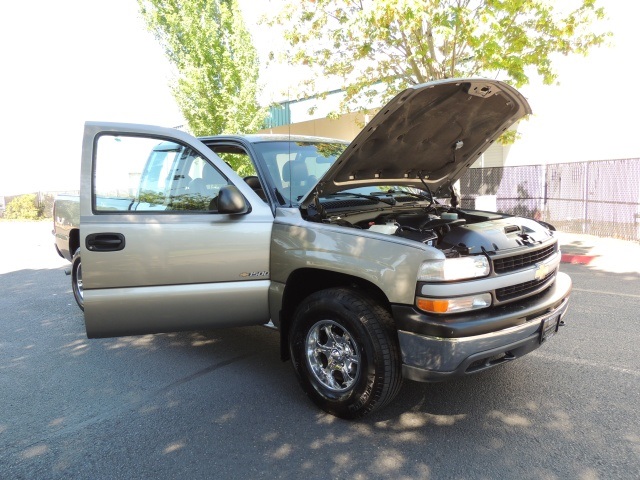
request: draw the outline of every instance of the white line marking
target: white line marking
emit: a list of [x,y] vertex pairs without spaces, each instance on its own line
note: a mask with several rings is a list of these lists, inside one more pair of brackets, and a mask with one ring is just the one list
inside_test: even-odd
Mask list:
[[634,298],[640,298],[640,295],[632,294],[628,294],[615,292],[611,292],[594,290],[575,288],[573,288],[572,291],[601,294],[619,296]]
[[640,378],[640,371],[618,366],[605,364],[582,359],[579,359],[535,351],[530,353],[530,355],[546,359],[551,361],[558,362],[569,363],[591,367],[602,368],[612,370],[619,373],[629,374]]

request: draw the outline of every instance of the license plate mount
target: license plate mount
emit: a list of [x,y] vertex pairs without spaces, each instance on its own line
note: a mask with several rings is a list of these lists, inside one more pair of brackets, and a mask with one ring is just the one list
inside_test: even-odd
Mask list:
[[557,314],[552,316],[545,319],[541,322],[540,341],[541,344],[548,340],[556,334],[559,328],[560,319],[561,315]]

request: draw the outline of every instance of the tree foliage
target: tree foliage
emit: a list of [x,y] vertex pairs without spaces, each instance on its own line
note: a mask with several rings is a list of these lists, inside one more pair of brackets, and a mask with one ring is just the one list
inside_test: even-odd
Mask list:
[[36,201],[36,194],[25,194],[17,197],[7,204],[3,218],[8,219],[37,220],[43,216],[42,208],[39,207]]
[[[287,56],[289,61],[308,66],[316,72],[305,84],[306,93],[314,92],[316,75],[337,77],[347,93],[341,109],[346,110],[362,104],[362,100],[378,95],[382,85],[384,101],[408,86],[443,78],[485,76],[497,77],[519,87],[528,83],[532,74],[538,74],[547,85],[558,79],[552,63],[556,55],[587,54],[590,49],[605,42],[610,34],[591,32],[592,24],[604,17],[604,10],[596,6],[595,0],[572,0],[564,3],[551,0],[315,0],[307,1],[291,0],[269,24],[283,26],[289,49]],[[573,4],[572,9],[566,9],[567,4]]]
[[148,26],[163,48],[167,57],[177,69],[177,79],[171,89],[193,135],[209,135],[223,133],[251,133],[260,128],[266,113],[257,103],[258,83],[258,58],[249,33],[246,29],[236,0],[138,0],[141,12]]

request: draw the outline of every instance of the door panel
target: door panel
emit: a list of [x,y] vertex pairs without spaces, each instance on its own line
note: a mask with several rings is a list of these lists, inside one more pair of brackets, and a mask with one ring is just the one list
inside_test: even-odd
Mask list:
[[93,315],[86,317],[87,331],[91,338],[114,336],[114,331],[121,335],[130,335],[185,330],[204,330],[214,328],[256,324],[256,319],[260,319],[260,324],[268,323],[269,318],[265,316],[264,306],[267,302],[268,280],[238,283],[217,283],[129,288],[97,289],[84,292],[85,316],[88,307]]
[[[106,232],[124,235],[125,248],[118,252],[94,251],[85,248],[82,252],[84,290],[142,286],[190,284],[220,282],[245,282],[255,280],[255,276],[242,275],[247,273],[269,271],[269,244],[272,222],[252,221],[252,212],[240,218],[230,220],[228,215],[153,216],[149,215],[95,216],[81,225],[81,237],[85,238]],[[262,275],[261,281],[269,277]],[[82,247],[86,247],[85,239]]]
[[[137,125],[88,123],[85,127],[82,167],[81,218],[81,242],[87,336],[111,336],[265,323],[269,320],[267,295],[269,274],[269,249],[273,217],[271,210],[225,163],[196,139],[180,131]],[[217,213],[217,192],[228,185],[236,185],[252,208],[242,216]]]

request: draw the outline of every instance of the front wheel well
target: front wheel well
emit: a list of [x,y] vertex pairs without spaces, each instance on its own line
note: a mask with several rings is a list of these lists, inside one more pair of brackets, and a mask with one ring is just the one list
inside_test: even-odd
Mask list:
[[297,307],[304,299],[315,292],[331,288],[342,287],[350,288],[364,292],[383,307],[390,312],[391,308],[389,300],[383,291],[375,284],[367,280],[350,275],[331,271],[308,268],[303,268],[292,272],[286,282],[280,314],[280,347],[281,359],[284,361],[289,359],[288,339],[290,322]]

